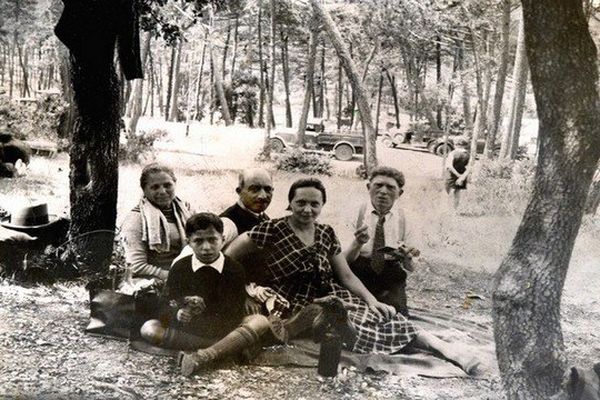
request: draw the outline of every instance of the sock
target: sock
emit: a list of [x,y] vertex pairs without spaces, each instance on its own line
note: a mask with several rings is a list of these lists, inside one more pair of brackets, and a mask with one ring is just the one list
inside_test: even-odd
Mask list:
[[170,328],[166,328],[163,338],[159,346],[170,349],[186,350],[190,351],[211,346],[216,340],[198,336],[179,330]]
[[263,315],[252,315],[245,318],[243,324],[231,332],[216,343],[205,349],[198,350],[197,353],[201,362],[208,362],[223,358],[227,356],[241,352],[242,350],[251,346],[259,341],[261,335],[269,329],[269,322]]

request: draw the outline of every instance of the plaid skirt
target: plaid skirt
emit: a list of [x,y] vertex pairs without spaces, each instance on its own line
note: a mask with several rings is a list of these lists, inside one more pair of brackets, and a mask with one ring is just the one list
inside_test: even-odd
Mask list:
[[365,301],[354,295],[348,290],[333,282],[331,293],[339,297],[344,301],[353,305],[355,309],[349,310],[348,314],[350,321],[357,331],[357,340],[354,346],[351,350],[358,353],[379,353],[392,354],[398,352],[413,340],[416,336],[417,332],[413,324],[406,319],[402,314],[398,313],[391,320],[385,321],[379,321],[376,316],[369,308]]

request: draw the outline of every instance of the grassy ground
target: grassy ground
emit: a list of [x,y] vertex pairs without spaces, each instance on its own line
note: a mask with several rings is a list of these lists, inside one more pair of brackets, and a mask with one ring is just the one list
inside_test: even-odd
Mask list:
[[[87,294],[80,283],[59,284],[49,287],[26,287],[5,281],[0,284],[0,321],[0,398],[81,398],[92,399],[133,398],[190,399],[194,398],[335,399],[339,398],[502,399],[499,378],[492,375],[479,380],[453,378],[440,380],[417,377],[403,377],[346,371],[336,379],[321,379],[312,369],[255,367],[228,365],[190,379],[180,378],[171,360],[129,351],[125,343],[87,336],[83,332],[89,316]],[[437,172],[437,160],[424,155],[416,166],[412,154],[381,150],[381,157],[407,172],[407,187],[401,200],[412,225],[413,241],[422,251],[421,264],[408,281],[409,305],[445,311],[477,322],[490,323],[492,277],[517,228],[527,197],[515,187],[474,183],[467,192],[458,216],[448,210],[440,192],[442,185]],[[597,241],[600,236],[600,223],[593,218],[585,221],[575,248],[563,298],[563,326],[569,358],[577,365],[590,366],[599,351],[596,332],[600,331],[600,307],[596,295],[599,282]],[[238,168],[255,164],[252,157],[217,157],[208,151],[202,156],[181,152],[162,152],[157,158],[174,167],[178,178],[178,194],[199,210],[219,211],[234,202]],[[7,208],[35,197],[48,202],[52,213],[68,211],[68,160],[64,154],[54,159],[34,158],[27,176],[14,180],[0,180],[0,205]],[[344,244],[351,238],[355,210],[366,197],[365,183],[353,177],[352,172],[357,163],[336,164],[335,176],[322,178],[328,191],[328,201],[320,220],[333,226]],[[119,178],[118,222],[136,204],[141,193],[138,182],[141,165],[122,165]],[[287,190],[298,174],[275,172],[275,195],[268,213],[273,217],[285,215]],[[484,298],[465,307],[466,292],[476,292]]]

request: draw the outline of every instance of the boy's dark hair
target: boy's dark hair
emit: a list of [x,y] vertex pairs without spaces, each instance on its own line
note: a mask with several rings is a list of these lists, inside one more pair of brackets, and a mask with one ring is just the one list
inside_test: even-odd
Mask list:
[[216,215],[212,213],[208,212],[201,212],[193,215],[186,221],[185,226],[185,232],[187,237],[189,237],[194,233],[200,230],[207,229],[212,226],[218,233],[223,234],[224,228],[223,223],[220,218]]
[[403,187],[405,183],[405,179],[402,172],[395,168],[384,166],[378,166],[372,170],[368,180],[371,181],[377,176],[384,176],[392,178],[398,183],[399,189]]
[[302,178],[295,181],[291,186],[288,193],[288,199],[289,203],[291,203],[296,194],[296,190],[300,188],[314,188],[320,191],[322,195],[323,204],[327,203],[326,202],[326,192],[325,188],[323,184],[319,179],[313,178]]

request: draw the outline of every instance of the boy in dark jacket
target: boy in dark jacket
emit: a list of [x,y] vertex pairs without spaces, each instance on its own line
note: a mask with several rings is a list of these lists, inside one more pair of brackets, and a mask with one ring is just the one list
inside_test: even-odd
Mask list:
[[234,260],[223,255],[221,251],[223,244],[223,224],[219,217],[211,213],[198,213],[189,218],[185,226],[186,235],[193,253],[178,260],[169,271],[164,294],[170,309],[158,320],[147,321],[141,328],[141,334],[144,339],[155,345],[183,350],[197,350],[193,352],[180,353],[179,359],[182,375],[190,376],[199,368],[213,361],[239,352],[245,348],[257,343],[262,334],[268,331],[270,325],[266,317],[259,315],[244,316],[245,286],[244,268]]

